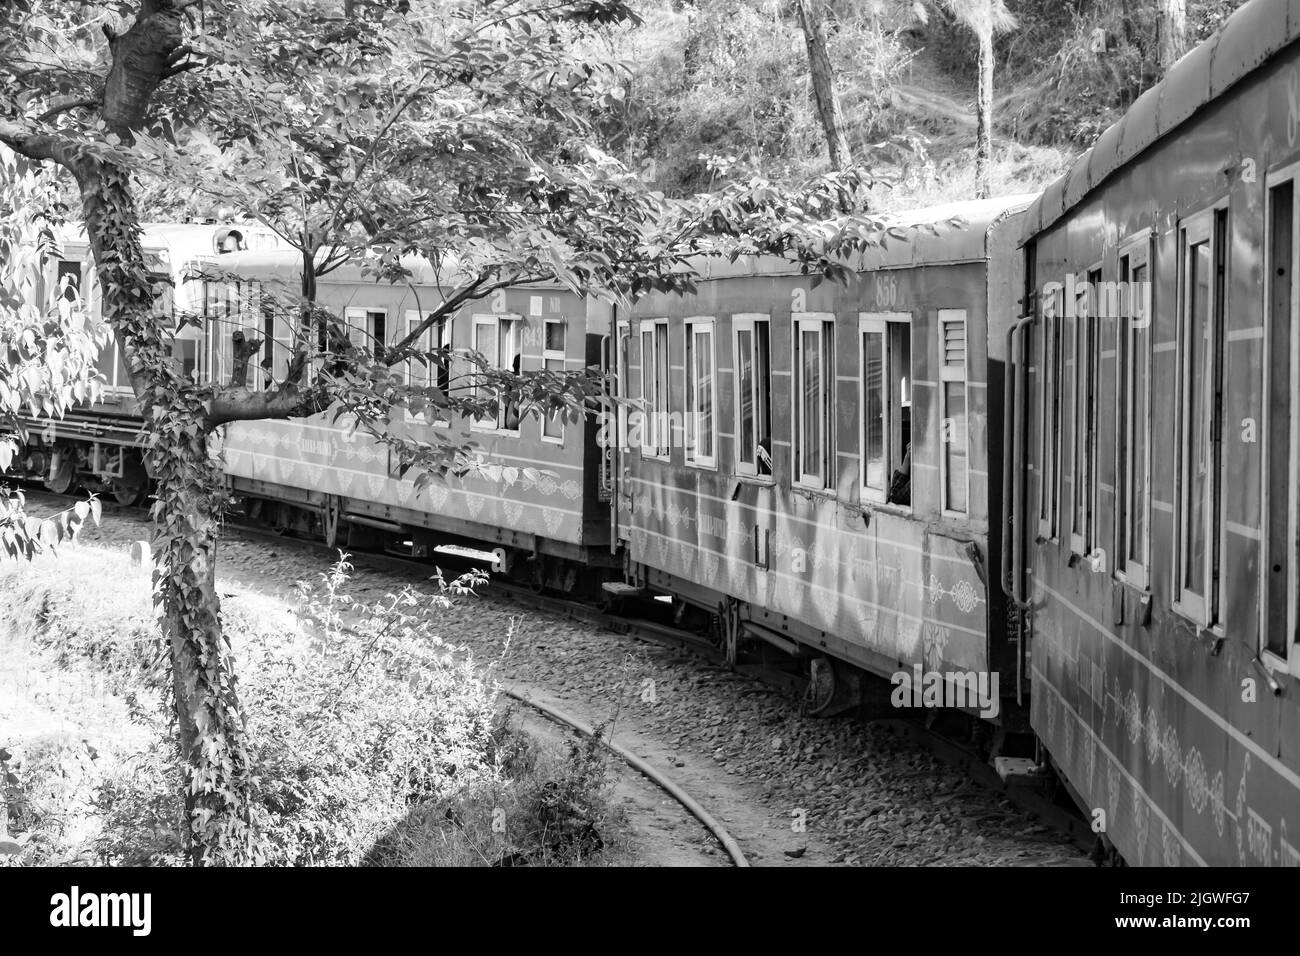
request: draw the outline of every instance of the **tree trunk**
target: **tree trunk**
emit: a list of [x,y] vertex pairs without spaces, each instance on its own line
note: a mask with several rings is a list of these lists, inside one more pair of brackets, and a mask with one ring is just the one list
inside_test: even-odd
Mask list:
[[807,46],[811,79],[819,116],[826,137],[831,166],[837,170],[845,169],[852,161],[839,102],[834,89],[834,73],[827,49],[823,4],[825,0],[798,0],[798,11]]
[[152,510],[155,544],[154,597],[172,664],[172,690],[188,826],[186,847],[194,864],[249,862],[252,852],[247,749],[230,648],[222,633],[215,581],[216,544],[223,499],[221,471],[208,454],[206,412],[199,387],[175,369],[153,311],[153,294],[139,239],[137,212],[127,172],[107,162],[85,157],[74,168],[81,190],[86,227],[103,291],[103,315],[122,347],[144,422],[147,460],[157,484],[157,500]]
[[1163,77],[1186,51],[1186,0],[1157,0],[1157,44],[1160,75]]
[[992,152],[993,94],[994,66],[993,37],[991,30],[981,30],[979,35],[977,110],[976,198],[988,198],[990,194],[990,168]]

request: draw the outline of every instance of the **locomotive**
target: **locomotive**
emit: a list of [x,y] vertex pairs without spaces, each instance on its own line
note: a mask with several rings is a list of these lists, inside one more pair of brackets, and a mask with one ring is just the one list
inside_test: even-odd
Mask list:
[[[1300,11],[1286,0],[1251,0],[1181,62],[1042,195],[960,203],[894,217],[913,237],[859,255],[848,285],[812,285],[785,261],[703,262],[694,294],[650,294],[625,310],[548,285],[507,290],[434,328],[430,344],[475,352],[504,369],[602,367],[612,383],[611,416],[574,423],[515,413],[457,423],[399,414],[392,427],[417,437],[437,428],[471,432],[493,468],[417,492],[382,445],[335,426],[328,417],[228,425],[221,448],[230,487],[255,519],[348,546],[399,546],[416,555],[448,542],[497,548],[504,572],[537,585],[610,601],[669,595],[682,617],[711,621],[730,661],[749,643],[778,650],[806,673],[812,711],[939,700],[979,719],[983,750],[1008,780],[1041,778],[1049,767],[1093,824],[1102,850],[1131,865],[1298,864],[1300,852],[1288,829],[1300,811],[1300,533],[1300,196]],[[208,225],[146,231],[161,278],[193,259],[211,259],[236,278],[171,293],[227,331],[178,336],[178,355],[201,375],[227,375],[231,326],[264,333],[272,363],[288,332],[262,326],[255,290],[273,282],[295,283],[296,260],[253,226]],[[128,396],[34,431],[21,468],[60,491],[80,482],[129,501],[144,490]],[[347,266],[321,279],[320,298],[360,340],[394,342],[438,293],[437,277],[416,269],[409,286],[383,285]],[[73,241],[53,267],[92,283],[93,272]]]

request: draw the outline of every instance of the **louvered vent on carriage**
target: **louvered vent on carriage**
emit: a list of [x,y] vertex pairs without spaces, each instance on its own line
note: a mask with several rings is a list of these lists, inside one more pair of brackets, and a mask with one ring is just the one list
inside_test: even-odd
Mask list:
[[965,322],[961,320],[943,322],[943,340],[944,366],[965,368],[966,358],[966,333]]

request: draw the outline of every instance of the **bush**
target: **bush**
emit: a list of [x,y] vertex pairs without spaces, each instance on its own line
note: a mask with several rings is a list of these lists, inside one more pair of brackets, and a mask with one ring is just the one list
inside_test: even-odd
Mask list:
[[[498,690],[465,649],[451,646],[436,636],[437,614],[481,579],[475,576],[437,584],[433,599],[406,588],[373,605],[356,604],[346,593],[349,567],[343,559],[316,586],[301,585],[297,610],[251,593],[225,596],[222,623],[238,659],[239,687],[252,755],[257,862],[284,865],[393,864],[431,857],[420,840],[462,845],[443,862],[495,863],[505,857],[537,863],[568,862],[599,850],[605,825],[603,751],[576,750],[566,762],[545,759],[498,705]],[[120,762],[98,781],[91,804],[103,823],[95,843],[100,863],[160,866],[184,863],[178,756],[172,737],[167,670],[144,576],[125,588],[115,559],[87,550],[22,568],[0,567],[0,585],[15,597],[0,613],[0,626],[27,633],[66,666],[84,662],[113,676],[116,687],[134,701],[134,718],[149,725],[154,743]],[[46,804],[19,818],[24,829],[54,832],[59,794],[51,792]],[[30,764],[23,778],[32,794],[53,777]],[[475,855],[464,851],[466,831],[492,834]],[[504,811],[512,817],[507,840],[493,827]]]

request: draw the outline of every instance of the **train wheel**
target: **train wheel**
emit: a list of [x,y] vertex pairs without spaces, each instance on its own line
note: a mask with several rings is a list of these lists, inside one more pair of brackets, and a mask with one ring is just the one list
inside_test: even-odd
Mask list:
[[815,716],[825,711],[830,705],[835,696],[837,688],[834,665],[830,659],[824,656],[811,660],[809,680],[801,706],[802,713]]
[[116,481],[109,482],[110,492],[114,500],[122,507],[132,507],[139,503],[143,495],[143,488]]
[[74,488],[76,476],[76,467],[75,460],[71,455],[63,454],[58,459],[58,464],[53,473],[44,482],[44,487],[56,494],[67,494]]

